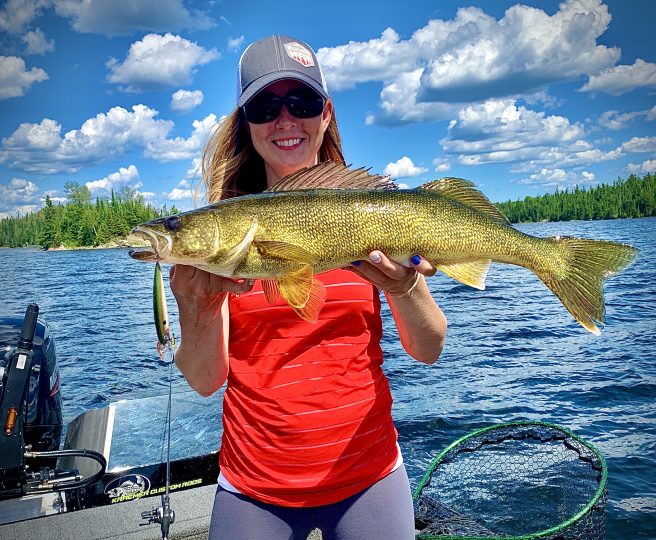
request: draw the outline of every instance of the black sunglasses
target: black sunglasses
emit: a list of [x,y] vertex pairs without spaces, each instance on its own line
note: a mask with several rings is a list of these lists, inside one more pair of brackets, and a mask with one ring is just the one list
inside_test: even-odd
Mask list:
[[245,116],[248,122],[255,124],[261,124],[270,122],[274,120],[279,116],[284,104],[287,109],[294,117],[302,119],[312,118],[321,114],[323,110],[325,101],[323,97],[314,91],[308,88],[291,89],[283,98],[266,90],[259,93],[242,107]]

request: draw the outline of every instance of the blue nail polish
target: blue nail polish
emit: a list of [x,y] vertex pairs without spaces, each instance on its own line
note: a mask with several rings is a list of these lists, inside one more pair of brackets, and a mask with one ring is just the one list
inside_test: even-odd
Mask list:
[[351,264],[354,266],[360,266],[361,262],[362,261],[356,260],[358,261],[353,261]]
[[411,264],[417,266],[415,265],[419,265],[421,261],[421,257],[418,255],[413,255],[410,259]]

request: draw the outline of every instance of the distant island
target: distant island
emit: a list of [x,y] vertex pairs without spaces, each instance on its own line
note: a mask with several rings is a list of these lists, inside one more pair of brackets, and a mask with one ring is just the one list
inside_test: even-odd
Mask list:
[[[46,249],[68,249],[123,246],[131,245],[127,239],[132,228],[138,224],[162,216],[179,213],[176,207],[156,209],[130,188],[126,188],[120,193],[112,192],[109,199],[97,198],[94,202],[87,187],[69,181],[65,186],[68,201],[65,205],[53,203],[47,195],[43,208],[36,212],[0,220],[0,247],[23,247],[34,246]],[[656,216],[656,174],[648,174],[641,178],[633,175],[625,179],[618,179],[612,184],[603,184],[587,189],[576,188],[535,197],[526,197],[522,200],[494,203],[513,223],[550,221],[587,220],[648,217]]]
[[656,174],[649,174],[641,178],[631,174],[627,179],[619,179],[612,184],[603,184],[587,189],[576,188],[572,191],[566,190],[535,197],[526,197],[522,200],[494,203],[508,218],[512,223],[527,222],[585,220],[650,217],[656,215]]
[[74,182],[66,182],[65,187],[68,203],[55,205],[47,195],[43,209],[23,216],[5,218],[0,221],[0,247],[39,247],[43,249],[70,249],[127,246],[131,244],[128,240],[132,228],[138,224],[162,216],[179,213],[175,206],[169,209],[165,206],[158,210],[144,201],[143,197],[129,188],[125,188],[119,193],[112,191],[109,199],[96,198],[93,202],[89,189]]

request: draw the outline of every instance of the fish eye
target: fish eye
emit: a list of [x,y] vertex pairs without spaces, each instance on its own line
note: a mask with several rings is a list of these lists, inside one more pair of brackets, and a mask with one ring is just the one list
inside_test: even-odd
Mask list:
[[170,216],[165,220],[164,224],[165,228],[169,231],[174,231],[180,228],[181,224],[181,219],[177,216]]

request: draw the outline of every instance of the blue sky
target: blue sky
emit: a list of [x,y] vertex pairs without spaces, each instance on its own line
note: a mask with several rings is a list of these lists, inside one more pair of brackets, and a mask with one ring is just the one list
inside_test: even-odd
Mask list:
[[156,207],[193,208],[192,192],[199,182],[196,168],[202,147],[212,126],[235,107],[236,62],[247,44],[275,32],[295,36],[312,44],[321,60],[342,133],[347,162],[393,176],[400,183],[412,187],[444,175],[472,179],[492,201],[522,198],[578,185],[587,186],[656,170],[656,40],[653,36],[656,2],[649,0],[585,0],[512,2],[507,0],[379,2],[332,1],[328,3],[162,0],[5,0],[0,8],[0,217],[39,210],[46,196],[65,202],[64,183],[71,180],[88,186],[94,196],[107,197],[111,189],[134,188]]

